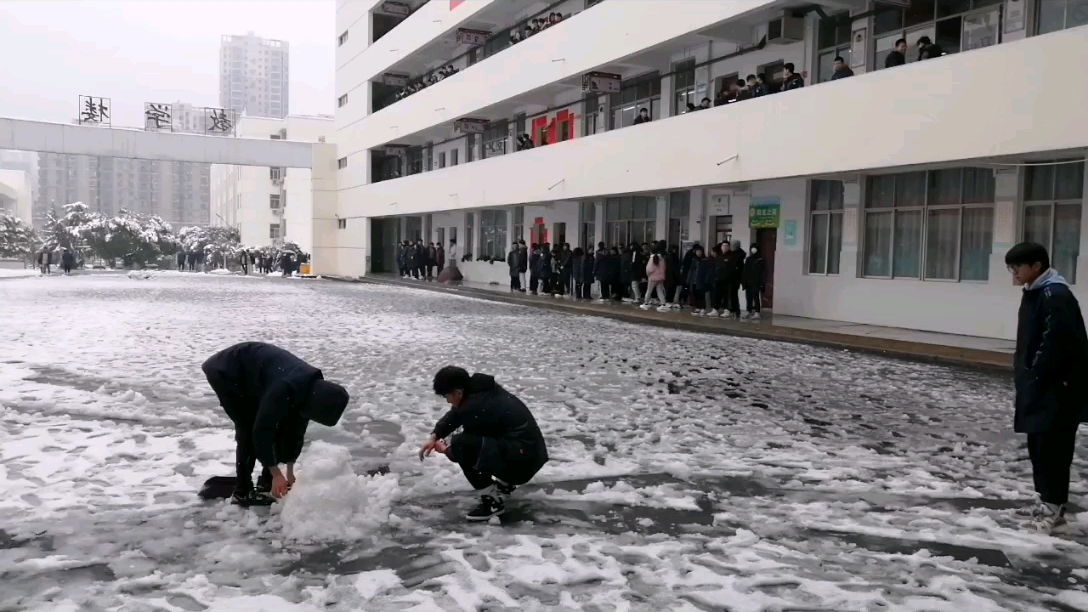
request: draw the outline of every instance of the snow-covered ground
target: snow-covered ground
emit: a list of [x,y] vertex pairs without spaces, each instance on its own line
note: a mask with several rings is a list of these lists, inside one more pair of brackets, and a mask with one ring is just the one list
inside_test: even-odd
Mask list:
[[[411,290],[351,284],[159,273],[13,279],[0,285],[0,610],[264,611],[377,610],[917,611],[1088,610],[1088,512],[1060,538],[1025,532],[1012,511],[1032,497],[1024,441],[1011,433],[1011,387],[1006,377],[795,345],[670,331]],[[281,507],[246,510],[195,498],[206,477],[231,473],[233,434],[198,367],[209,354],[242,339],[271,341],[292,350],[347,386],[353,401],[336,429],[312,425],[297,485]],[[414,450],[446,407],[429,389],[432,373],[448,363],[490,373],[532,407],[547,437],[552,462],[517,496],[500,524],[468,525],[459,518],[473,501],[458,468],[441,457],[420,464]],[[1083,447],[1074,466],[1073,499],[1083,504],[1088,473]],[[378,465],[390,465],[387,475],[365,475]]]

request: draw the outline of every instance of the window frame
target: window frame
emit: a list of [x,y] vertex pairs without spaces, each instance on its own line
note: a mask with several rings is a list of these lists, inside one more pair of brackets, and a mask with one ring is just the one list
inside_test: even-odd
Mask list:
[[[1059,163],[1073,165],[1075,158],[1068,158],[1035,162],[1027,168],[1023,178],[1023,204],[1021,212],[1020,236],[1022,240],[1026,240],[1027,225],[1026,220],[1028,209],[1046,207],[1049,213],[1048,224],[1048,241],[1044,244],[1051,259],[1051,264],[1054,265],[1054,246],[1058,231],[1057,210],[1059,206],[1079,206],[1080,216],[1083,224],[1084,212],[1085,181],[1088,176],[1088,160],[1077,159],[1082,166],[1079,197],[1058,198],[1059,173],[1056,171]],[[1034,178],[1029,176],[1037,167],[1053,163],[1050,167],[1055,169],[1050,180],[1050,198],[1034,200],[1029,199],[1029,182]],[[1076,286],[1076,260],[1081,255],[1078,249],[1072,270],[1058,270],[1071,286]],[[1083,239],[1079,223],[1077,227],[1078,246]]]
[[[992,220],[996,210],[995,180],[991,169],[969,166],[958,166],[919,171],[871,175],[866,178],[866,193],[861,209],[862,220],[860,226],[860,277],[870,279],[895,280],[916,280],[922,282],[940,282],[986,284],[991,281],[988,268],[985,279],[964,279],[962,271],[965,211],[971,209],[990,209]],[[930,211],[953,210],[958,211],[954,267],[953,278],[930,277],[927,273],[929,261],[929,249]],[[896,254],[896,235],[902,213],[912,213],[919,212],[921,216],[918,262],[918,276],[895,275]],[[866,268],[869,246],[867,239],[867,220],[870,215],[891,215],[890,239],[887,250],[889,275],[868,274]],[[959,194],[957,203],[930,203],[934,192],[931,188],[935,172],[959,170]],[[920,205],[898,206],[900,192],[898,180],[902,177],[924,172],[924,188]],[[968,170],[990,173],[990,202],[966,202]],[[894,178],[890,206],[871,206],[874,179],[884,179]],[[990,242],[991,256],[994,242],[991,227]]]
[[[814,179],[809,181],[809,225],[806,238],[806,244],[807,274],[811,276],[840,276],[842,267],[842,239],[845,205],[845,185],[843,181]],[[824,219],[826,226],[825,242],[821,259],[823,263],[823,272],[816,271],[813,265],[817,262],[813,257],[813,232],[818,218]],[[830,272],[832,252],[830,247],[831,223],[837,217],[839,225],[839,244],[837,272]],[[828,208],[824,209],[816,209],[818,199],[817,194],[821,181],[838,187],[838,192],[830,194]],[[834,208],[837,202],[839,208]]]
[[348,164],[348,159],[347,157],[343,157],[338,159],[337,164],[338,162],[338,170],[341,170],[346,168]]
[[344,93],[346,94],[344,94],[338,98],[338,108],[342,108],[347,105],[348,101],[348,94]]

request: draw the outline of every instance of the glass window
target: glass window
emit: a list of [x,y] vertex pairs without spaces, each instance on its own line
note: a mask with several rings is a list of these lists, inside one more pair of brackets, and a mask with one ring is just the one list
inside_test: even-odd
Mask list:
[[506,255],[505,249],[507,242],[507,222],[505,210],[485,210],[480,212],[480,227],[481,257],[496,260],[504,260]]
[[1043,34],[1088,24],[1088,0],[1041,0],[1038,5],[1037,34]]
[[811,204],[809,246],[809,264],[808,269],[810,274],[838,274],[841,252],[843,215],[843,185],[842,181],[824,180],[812,180],[811,185]]
[[471,256],[474,245],[474,213],[466,213],[465,230],[465,249],[463,254],[466,256]]
[[[864,275],[932,280],[957,280],[984,281],[988,279],[993,237],[993,220],[994,182],[992,170],[983,168],[951,168],[931,171],[869,177],[865,208],[865,242]],[[894,206],[894,213],[886,211]]]
[[1070,283],[1075,283],[1077,259],[1079,255],[1080,228],[1085,162],[1079,161],[1059,160],[1053,163],[1043,163],[1027,168],[1025,185],[1024,240],[1039,243],[1046,247],[1050,253],[1052,267],[1059,271]]

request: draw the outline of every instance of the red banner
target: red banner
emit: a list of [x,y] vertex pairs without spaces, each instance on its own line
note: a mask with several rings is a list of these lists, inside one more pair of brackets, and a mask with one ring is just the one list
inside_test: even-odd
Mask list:
[[450,8],[451,12],[453,10],[462,4],[463,4],[464,0],[450,0]]

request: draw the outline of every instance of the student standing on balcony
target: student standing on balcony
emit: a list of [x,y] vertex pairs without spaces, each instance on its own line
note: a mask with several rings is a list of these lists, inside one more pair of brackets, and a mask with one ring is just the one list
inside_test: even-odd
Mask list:
[[638,115],[634,121],[634,125],[645,123],[651,121],[647,108],[641,108]]
[[787,63],[783,65],[784,73],[783,83],[781,88],[782,92],[796,89],[804,87],[804,81],[800,74],[795,73],[795,67],[793,63]]
[[927,36],[923,36],[919,38],[917,45],[919,50],[918,60],[933,59],[945,55],[942,49],[939,45],[932,43],[931,39]]
[[833,66],[833,73],[830,80],[837,80],[843,78],[854,76],[854,72],[846,64],[841,56],[834,57]]
[[906,63],[906,53],[908,49],[907,41],[901,38],[896,41],[894,49],[887,55],[884,68],[890,68],[907,64]]
[[1039,244],[1025,242],[1015,246],[1004,256],[1015,285],[1024,287],[1018,317],[1017,337],[1014,358],[1015,403],[1014,432],[1027,434],[1027,444],[1033,472],[1034,487],[1039,496],[1039,504],[1023,514],[1031,514],[1034,528],[1047,531],[1064,524],[1069,491],[1070,469],[1075,450],[1077,429],[1080,423],[1088,421],[1088,375],[1088,338],[1079,304],[1065,280],[1052,268],[1046,248]]

